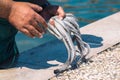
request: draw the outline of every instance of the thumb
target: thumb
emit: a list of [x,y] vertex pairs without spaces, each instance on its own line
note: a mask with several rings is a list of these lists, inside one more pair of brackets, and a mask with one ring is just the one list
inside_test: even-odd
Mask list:
[[42,7],[39,6],[35,4],[29,3],[28,4],[31,8],[37,12],[38,12],[42,11]]
[[58,16],[61,20],[65,17],[65,13],[62,7],[59,6],[59,7],[56,14],[58,14]]

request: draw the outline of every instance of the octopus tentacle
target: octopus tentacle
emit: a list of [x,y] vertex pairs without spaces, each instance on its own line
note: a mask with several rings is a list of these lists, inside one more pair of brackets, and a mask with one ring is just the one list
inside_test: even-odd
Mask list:
[[[76,65],[79,65],[82,60],[82,58],[88,54],[90,50],[90,48],[88,44],[82,40],[81,35],[79,28],[79,26],[77,22],[77,20],[74,15],[73,15],[69,13],[67,13],[65,18],[62,20],[58,19],[58,17],[56,16],[52,17],[53,21],[54,19],[55,26],[52,26],[49,22],[48,25],[48,31],[55,36],[60,40],[62,40],[66,47],[68,52],[68,58],[65,63],[64,63],[60,69],[55,70],[55,72],[62,72],[67,69],[69,68],[69,67],[75,59],[76,57],[76,53],[79,53],[81,58],[76,62]],[[74,43],[75,41],[77,45],[75,45]],[[77,49],[76,47],[77,46]]]

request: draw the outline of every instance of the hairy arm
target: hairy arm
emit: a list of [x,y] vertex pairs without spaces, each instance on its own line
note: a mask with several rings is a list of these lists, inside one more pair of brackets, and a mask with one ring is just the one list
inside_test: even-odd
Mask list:
[[37,13],[38,12],[42,11],[42,8],[39,6],[38,5],[27,2],[20,2],[12,0],[0,0],[0,18],[3,18],[7,20],[17,29],[23,33],[31,37],[41,37],[44,32],[38,25],[38,23],[41,23],[46,29],[47,27],[47,26],[46,22],[42,16]]
[[14,0],[0,0],[0,17],[3,18],[8,18],[8,16],[10,12],[13,1]]
[[[0,0],[0,18],[4,18],[10,22],[14,27],[23,33],[31,37],[40,37],[44,34],[44,30],[38,25],[39,23],[43,25],[45,29],[48,27],[46,22],[45,19],[48,16],[52,14],[53,15],[57,15],[61,17],[64,17],[65,14],[62,8],[58,6],[59,7],[53,6],[49,7],[51,6],[49,6],[44,9],[43,10],[44,6],[41,5],[43,5],[48,1],[46,0],[31,0],[31,3],[27,2],[17,2],[14,0]],[[39,13],[41,14],[38,14]]]
[[[12,5],[14,2],[14,0],[0,0],[0,18],[8,18],[9,15],[11,10]],[[47,2],[47,0],[31,0],[31,3],[35,3],[36,4],[41,5]]]

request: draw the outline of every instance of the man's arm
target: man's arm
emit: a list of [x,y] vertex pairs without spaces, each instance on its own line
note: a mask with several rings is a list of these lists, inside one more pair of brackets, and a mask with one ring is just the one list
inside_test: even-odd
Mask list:
[[17,2],[13,0],[0,0],[0,18],[4,18],[10,22],[15,28],[27,35],[31,37],[41,37],[44,32],[38,25],[38,23],[41,23],[46,29],[47,27],[47,25],[45,20],[38,14],[36,13],[42,11],[42,8],[40,6],[27,2]]
[[[32,3],[37,3],[35,4],[33,4],[28,2],[17,2],[13,0],[0,0],[0,18],[4,18],[8,20],[14,27],[23,33],[31,37],[40,37],[44,34],[44,30],[42,30],[38,24],[42,24],[46,29],[48,27],[46,22],[43,16],[45,15],[48,16],[52,14],[53,15],[59,15],[57,16],[64,17],[65,15],[63,9],[60,7],[57,8],[57,10],[55,6],[48,7],[45,9],[44,9],[40,6],[36,5],[36,4],[40,3],[40,5],[42,5],[48,1],[46,0],[34,0],[34,2]],[[37,14],[40,13],[42,14]]]
[[8,16],[10,12],[13,1],[14,0],[0,0],[0,17],[3,18],[8,18]]
[[[8,18],[8,17],[10,13],[11,8],[14,1],[12,0],[0,0],[0,18]],[[48,2],[47,0],[31,0],[31,3],[36,3],[34,4],[42,5]]]

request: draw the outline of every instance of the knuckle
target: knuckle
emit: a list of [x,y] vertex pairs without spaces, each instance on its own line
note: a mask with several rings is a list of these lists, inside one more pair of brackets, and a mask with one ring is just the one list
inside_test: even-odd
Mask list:
[[26,33],[28,32],[24,29],[19,30],[24,33]]

